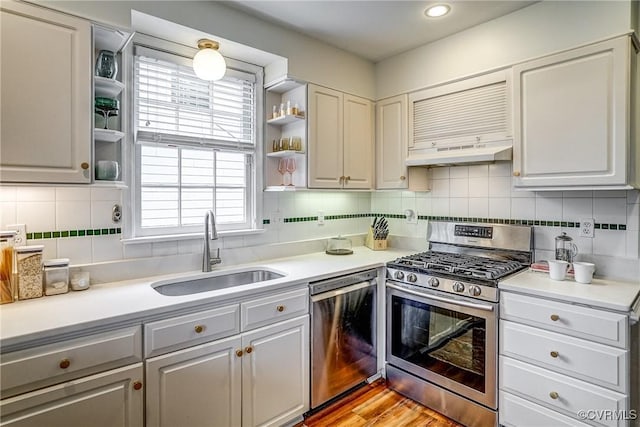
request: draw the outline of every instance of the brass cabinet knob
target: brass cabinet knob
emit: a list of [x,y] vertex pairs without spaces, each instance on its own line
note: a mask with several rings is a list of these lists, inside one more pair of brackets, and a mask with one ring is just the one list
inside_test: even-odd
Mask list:
[[549,395],[553,400],[558,399],[559,395],[557,392],[553,391],[549,393]]
[[87,170],[89,167],[89,163],[85,162],[83,162],[82,164],[81,162],[81,167],[83,170]]
[[406,180],[406,176],[402,175],[401,177],[400,175],[400,180],[402,181]]
[[560,355],[559,354],[557,351],[551,351],[550,354],[551,357],[556,358]]
[[285,310],[285,306],[283,305],[278,305],[276,308],[277,311],[279,312],[283,312]]
[[203,325],[196,325],[194,329],[197,334],[198,332],[198,334],[203,332],[205,328]]
[[67,369],[70,365],[70,360],[65,358],[60,361],[59,366],[62,369]]
[[551,320],[554,321],[558,321],[560,317],[556,314],[552,314],[550,317]]
[[141,390],[143,385],[141,381],[135,381],[133,384],[133,389],[136,390]]
[[244,352],[240,349],[237,349],[235,353],[237,357],[242,357],[243,353]]
[[345,178],[345,176],[341,176],[339,179],[339,182],[342,184]]
[[522,174],[518,171],[514,171],[513,174],[513,176],[518,177]]
[[253,349],[251,346],[249,346],[245,348],[245,353],[248,354],[252,353]]

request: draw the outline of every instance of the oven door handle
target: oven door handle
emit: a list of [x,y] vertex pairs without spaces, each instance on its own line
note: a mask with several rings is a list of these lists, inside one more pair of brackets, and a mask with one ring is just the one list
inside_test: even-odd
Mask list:
[[386,286],[393,289],[407,293],[412,295],[447,303],[460,305],[468,308],[472,308],[490,312],[494,311],[494,307],[490,305],[478,304],[470,302],[450,299],[442,297],[435,295],[422,293],[411,290],[404,287],[399,286],[392,284],[387,283]]

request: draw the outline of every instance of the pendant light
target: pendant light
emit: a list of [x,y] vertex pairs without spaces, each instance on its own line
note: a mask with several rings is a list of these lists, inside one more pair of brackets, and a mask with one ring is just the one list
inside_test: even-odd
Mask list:
[[223,56],[218,51],[219,43],[208,39],[202,39],[197,42],[199,50],[195,55],[193,59],[193,69],[198,78],[205,80],[212,81],[218,80],[222,78],[226,71],[226,63]]

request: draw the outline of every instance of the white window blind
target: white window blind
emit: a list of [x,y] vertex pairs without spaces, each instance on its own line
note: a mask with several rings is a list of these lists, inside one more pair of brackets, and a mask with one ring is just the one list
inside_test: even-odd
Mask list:
[[136,235],[172,234],[196,231],[202,228],[205,212],[210,209],[214,210],[219,230],[255,228],[253,179],[256,138],[256,81],[255,74],[229,69],[223,79],[215,82],[203,81],[196,77],[189,59],[140,46],[135,47],[135,78],[136,174]]
[[427,145],[433,142],[454,141],[468,137],[472,139],[479,135],[496,134],[506,134],[508,130],[508,122],[506,81],[496,83],[452,93],[420,100],[413,102],[413,138],[414,144],[423,144]]

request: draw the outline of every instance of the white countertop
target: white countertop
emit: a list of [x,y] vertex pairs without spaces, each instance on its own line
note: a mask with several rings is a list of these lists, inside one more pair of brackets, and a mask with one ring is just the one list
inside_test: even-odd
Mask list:
[[510,277],[499,283],[499,288],[506,291],[512,291],[535,296],[550,298],[567,302],[581,304],[604,309],[629,313],[640,293],[640,282],[625,282],[602,279],[594,279],[591,284],[583,284],[576,282],[570,277],[562,281],[551,280],[546,272],[533,271],[529,269]]
[[[0,306],[0,345],[4,348],[22,344],[29,341],[45,339],[53,335],[72,334],[94,328],[139,319],[145,319],[175,310],[186,309],[206,304],[213,304],[281,288],[306,286],[308,282],[369,268],[382,267],[387,261],[416,252],[393,249],[382,251],[373,251],[365,247],[354,247],[354,254],[342,256],[327,255],[323,252],[232,266],[215,268],[212,273],[189,272],[93,285],[87,290],[15,302]],[[254,268],[259,266],[286,274],[283,278],[252,284],[182,296],[167,296],[159,294],[150,285],[154,282],[183,277],[198,278],[221,273],[227,270]]]

